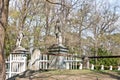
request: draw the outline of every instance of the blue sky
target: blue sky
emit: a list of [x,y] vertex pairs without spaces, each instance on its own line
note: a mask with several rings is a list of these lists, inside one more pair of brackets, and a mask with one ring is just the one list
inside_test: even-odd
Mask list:
[[116,5],[120,4],[120,0],[106,0],[113,4],[118,4]]
[[120,0],[106,0],[110,3],[112,4],[110,5],[115,5],[120,7]]

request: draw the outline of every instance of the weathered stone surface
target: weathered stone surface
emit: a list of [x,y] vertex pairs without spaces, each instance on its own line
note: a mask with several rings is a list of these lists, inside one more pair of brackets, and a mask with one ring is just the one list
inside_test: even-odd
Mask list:
[[31,61],[30,59],[29,65],[30,67],[29,68],[33,70],[39,70],[39,64],[40,66],[39,62],[41,54],[40,49],[34,49],[34,50],[31,56]]

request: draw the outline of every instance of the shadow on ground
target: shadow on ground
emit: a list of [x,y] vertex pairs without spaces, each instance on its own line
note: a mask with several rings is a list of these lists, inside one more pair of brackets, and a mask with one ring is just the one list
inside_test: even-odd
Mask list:
[[36,70],[31,70],[29,69],[27,70],[22,73],[16,75],[6,80],[16,80],[16,78],[24,78],[29,77],[29,80],[32,80],[31,76],[32,77],[34,78],[34,75],[38,73],[47,72],[51,70],[42,70],[44,69]]
[[[117,79],[115,80],[120,80],[120,71],[111,71],[113,72],[107,71],[93,71],[95,72],[103,75],[107,75],[111,77],[112,78]],[[118,73],[116,74],[113,73]]]
[[120,71],[98,71],[82,70],[43,70],[41,69],[36,71],[34,70],[27,70],[24,72],[20,74],[14,76],[8,79],[9,80],[104,80],[102,79],[107,80],[120,80]]

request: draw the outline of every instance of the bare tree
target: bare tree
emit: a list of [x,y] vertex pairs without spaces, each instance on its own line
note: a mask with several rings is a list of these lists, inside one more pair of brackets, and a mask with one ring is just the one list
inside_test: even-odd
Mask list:
[[[103,36],[114,31],[115,29],[114,23],[115,25],[119,17],[118,16],[116,13],[116,11],[115,7],[113,8],[110,7],[110,4],[103,1],[104,2],[99,2],[99,4],[96,0],[94,3],[94,10],[92,12],[93,15],[91,19],[93,20],[91,20],[92,28],[91,26],[93,33],[94,37],[93,35],[94,43],[94,50],[95,48],[94,56],[97,56],[98,50],[98,49],[101,45],[101,41]],[[97,59],[96,60],[97,62]]]

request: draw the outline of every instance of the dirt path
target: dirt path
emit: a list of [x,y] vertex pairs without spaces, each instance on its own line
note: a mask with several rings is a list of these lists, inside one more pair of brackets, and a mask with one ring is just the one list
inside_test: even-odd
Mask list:
[[26,71],[26,73],[24,73],[16,77],[16,80],[120,80],[120,71],[97,71],[83,70],[55,70],[51,71]]

